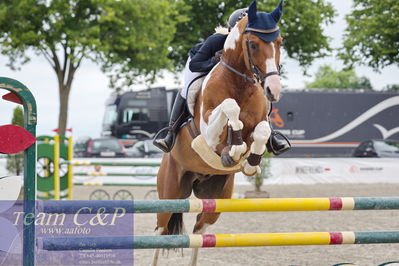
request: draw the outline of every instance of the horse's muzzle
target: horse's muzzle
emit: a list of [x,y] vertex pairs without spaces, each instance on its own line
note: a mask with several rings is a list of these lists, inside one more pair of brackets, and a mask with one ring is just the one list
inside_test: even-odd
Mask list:
[[266,89],[266,96],[269,101],[274,102],[277,100],[275,97],[271,92],[270,88],[268,86]]
[[274,102],[279,100],[280,96],[281,88],[280,77],[277,75],[273,75],[266,78],[264,88],[268,100]]

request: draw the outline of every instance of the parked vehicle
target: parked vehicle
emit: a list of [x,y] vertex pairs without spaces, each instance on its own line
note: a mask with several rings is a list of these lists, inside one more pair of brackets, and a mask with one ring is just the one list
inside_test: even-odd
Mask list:
[[87,145],[87,157],[126,157],[126,153],[123,145],[118,139],[114,138],[99,138],[95,139],[90,139]]
[[88,157],[87,152],[88,144],[91,139],[90,137],[82,137],[78,139],[77,139],[74,145],[73,149],[74,157]]
[[143,140],[151,138],[161,129],[168,125],[170,111],[175,97],[178,91],[177,89],[167,90],[163,87],[159,87],[138,91],[132,91],[121,94],[112,93],[105,103],[105,112],[103,120],[102,132],[102,136],[112,136],[121,139],[126,139]]
[[393,140],[378,140],[372,139],[374,140],[368,140],[363,142],[354,150],[353,155],[355,157],[388,157],[399,158],[399,141]]
[[153,145],[151,138],[150,140],[147,140],[139,141],[132,146],[131,148],[127,149],[126,148],[127,155],[128,157],[141,158],[157,158],[162,157],[163,152],[159,149]]

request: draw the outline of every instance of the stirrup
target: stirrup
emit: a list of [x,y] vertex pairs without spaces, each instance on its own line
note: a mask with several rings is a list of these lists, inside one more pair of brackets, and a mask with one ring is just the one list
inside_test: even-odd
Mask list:
[[[275,155],[279,155],[291,149],[291,144],[287,137],[280,132],[276,131],[273,130],[269,139],[269,141],[267,144],[267,148],[271,150],[271,152]],[[273,140],[272,136],[279,136],[283,138],[286,142],[287,146],[284,148],[279,150],[275,150],[273,147],[274,145],[272,144],[275,144],[270,142]]]
[[164,146],[161,142],[156,142],[159,140],[155,139],[153,141],[153,145],[161,150],[166,153],[169,152],[168,147],[167,148],[165,144]]
[[[173,130],[173,128],[169,126],[162,129],[155,135],[153,141],[153,145],[160,149],[164,152],[167,153],[171,151],[175,143],[176,135],[172,130]],[[172,143],[170,148],[165,145],[164,145],[159,142],[157,142],[158,140],[159,135],[165,131],[172,131]],[[164,144],[166,144],[165,141]]]

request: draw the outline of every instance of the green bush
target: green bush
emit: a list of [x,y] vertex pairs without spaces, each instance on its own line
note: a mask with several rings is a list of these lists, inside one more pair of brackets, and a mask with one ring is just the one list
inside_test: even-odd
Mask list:
[[[7,158],[6,169],[11,173],[16,175],[20,175],[21,174],[23,170],[23,166],[24,154],[22,151],[21,153],[13,154],[8,154],[6,158]],[[23,109],[19,106],[17,106],[14,110],[12,119],[11,124],[16,125],[23,127],[24,126]]]
[[266,179],[270,177],[271,176],[270,167],[270,160],[272,156],[272,153],[265,153],[265,155],[264,155],[260,165],[261,171],[261,173],[260,174],[256,174],[253,176],[247,176],[247,180],[252,184],[254,185],[256,193],[261,191],[261,186],[263,185],[264,179]]

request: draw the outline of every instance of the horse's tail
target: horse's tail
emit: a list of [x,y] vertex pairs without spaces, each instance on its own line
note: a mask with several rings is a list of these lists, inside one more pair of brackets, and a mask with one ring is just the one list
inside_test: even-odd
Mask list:
[[183,225],[183,214],[181,213],[173,213],[168,223],[168,234],[173,235],[175,235],[182,234],[184,230]]

